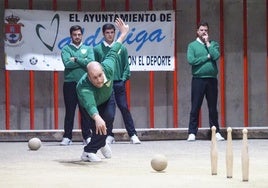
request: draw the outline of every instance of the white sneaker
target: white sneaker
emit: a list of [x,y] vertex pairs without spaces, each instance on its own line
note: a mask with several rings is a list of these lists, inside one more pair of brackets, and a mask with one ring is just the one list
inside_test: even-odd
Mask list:
[[66,138],[64,137],[61,142],[60,145],[63,146],[71,145],[72,144],[72,140],[68,138]]
[[130,143],[135,144],[141,144],[141,142],[137,136],[135,135],[133,135],[130,139]]
[[99,157],[94,153],[83,152],[81,158],[83,161],[96,162],[102,161],[101,160],[101,158]]
[[91,137],[89,137],[85,140],[83,140],[83,144],[86,145],[90,143],[91,139]]
[[216,140],[219,141],[224,141],[225,140],[218,131],[216,134]]
[[110,147],[109,144],[106,143],[106,145],[104,147],[100,148],[101,153],[102,153],[105,158],[111,158],[112,156],[112,152]]
[[111,144],[115,143],[115,140],[113,136],[107,136],[106,141],[106,143]]
[[195,134],[191,134],[193,133],[189,134],[187,141],[195,141],[196,140],[195,136],[196,138]]

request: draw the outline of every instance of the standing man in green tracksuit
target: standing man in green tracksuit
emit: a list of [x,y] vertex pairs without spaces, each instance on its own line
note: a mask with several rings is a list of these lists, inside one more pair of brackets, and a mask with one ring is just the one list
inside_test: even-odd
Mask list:
[[219,44],[218,43],[209,39],[209,26],[207,22],[203,22],[198,25],[197,30],[197,36],[196,40],[192,42],[188,45],[187,54],[187,60],[192,67],[192,73],[191,96],[191,108],[189,124],[188,134],[188,141],[194,141],[198,130],[198,124],[200,108],[201,108],[204,97],[206,97],[207,101],[209,116],[209,127],[216,126],[216,140],[221,141],[225,139],[220,135],[220,130],[218,120],[217,102],[218,94],[218,82],[217,78],[218,70],[216,61],[220,58]]
[[105,158],[111,158],[112,154],[110,146],[106,143],[107,131],[111,125],[111,120],[113,122],[115,105],[112,94],[113,94],[113,85],[115,66],[118,61],[119,56],[118,55],[122,46],[122,43],[126,36],[129,30],[129,26],[124,23],[120,18],[116,18],[116,24],[119,29],[121,34],[115,43],[107,54],[104,60],[100,63],[96,61],[90,62],[87,66],[87,73],[79,81],[77,85],[77,92],[79,101],[82,106],[82,113],[86,115],[90,122],[92,133],[91,141],[84,148],[81,158],[83,160],[92,162],[101,161],[101,158],[96,154],[99,149]]
[[[128,107],[127,100],[125,83],[129,79],[130,75],[130,71],[128,59],[128,53],[126,47],[122,46],[120,50],[115,69],[113,85],[114,93],[114,98],[119,109],[122,115],[125,126],[127,131],[130,138],[130,142],[134,144],[139,144],[141,143],[137,135],[135,128],[133,119]],[[94,52],[95,60],[99,62],[102,62],[114,43],[115,43],[115,27],[112,23],[108,23],[103,25],[102,30],[104,38],[103,42],[93,48]],[[106,142],[110,144],[115,142],[114,135],[112,131],[113,127],[113,121],[112,124],[107,132],[108,132],[108,136]],[[115,116],[115,111],[114,114]]]
[[[94,56],[93,49],[87,46],[82,43],[82,36],[83,34],[81,26],[77,25],[73,25],[75,26],[70,27],[70,31],[71,43],[63,47],[61,55],[64,66],[65,67],[64,72],[64,76],[63,91],[65,107],[64,129],[64,133],[63,138],[60,145],[65,146],[72,144],[72,132],[74,125],[74,121],[75,113],[77,105],[81,111],[81,106],[79,105],[76,91],[76,87],[77,83],[80,79],[86,72],[86,67],[88,63],[94,60]],[[89,121],[84,117],[86,116],[81,115],[81,123],[82,135],[85,143],[89,143],[91,134],[90,130]]]

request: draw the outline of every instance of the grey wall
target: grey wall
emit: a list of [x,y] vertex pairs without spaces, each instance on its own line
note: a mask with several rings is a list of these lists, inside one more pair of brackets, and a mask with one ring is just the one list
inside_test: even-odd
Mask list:
[[[248,10],[248,34],[249,92],[249,126],[268,126],[267,71],[267,45],[266,26],[267,22],[266,13],[266,0],[247,0]],[[244,126],[243,81],[243,0],[224,0],[224,46],[225,68],[226,126]],[[196,0],[177,0],[176,17],[177,40],[178,76],[178,124],[180,128],[184,128],[188,127],[188,123],[190,107],[190,86],[191,82],[190,67],[186,61],[186,54],[187,44],[191,41],[195,39],[196,23]],[[10,85],[10,104],[11,116],[10,121],[11,129],[29,129],[30,125],[29,94],[29,71],[9,71]],[[35,82],[35,129],[54,129],[53,80],[53,72],[35,72],[34,80]],[[155,72],[155,90],[155,128],[173,128],[173,72]],[[131,112],[135,122],[136,128],[149,128],[149,72],[132,72],[131,83]],[[211,37],[218,42],[220,39],[220,0],[201,0],[201,20],[207,20],[210,24],[210,31]],[[5,129],[5,88],[4,47],[3,40],[0,41],[0,129]],[[59,72],[59,128],[63,129],[64,109],[62,93],[63,77],[63,72]],[[106,11],[125,11],[125,0],[106,0]],[[149,1],[143,0],[130,0],[130,11],[140,11],[149,10]],[[95,0],[88,1],[82,0],[82,11],[101,11],[101,1]],[[77,4],[75,0],[57,0],[57,10],[77,10]],[[172,0],[153,0],[153,10],[169,10],[173,9]],[[53,10],[53,0],[33,0],[33,9]],[[28,0],[8,0],[8,8],[17,9],[29,9]],[[205,100],[202,107],[202,127],[208,127],[208,116]],[[117,110],[115,128],[124,128],[120,113]],[[0,19],[3,20],[4,12],[4,2],[0,1]],[[3,22],[0,26],[0,30],[3,30]],[[3,39],[3,33],[0,33],[0,38]]]

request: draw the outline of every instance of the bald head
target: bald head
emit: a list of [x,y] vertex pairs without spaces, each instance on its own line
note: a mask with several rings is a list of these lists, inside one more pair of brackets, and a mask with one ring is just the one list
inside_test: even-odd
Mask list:
[[104,83],[104,79],[105,77],[103,69],[100,63],[95,61],[92,61],[94,62],[90,62],[87,66],[87,69],[88,77],[92,84],[96,87],[100,88],[102,87]]
[[89,63],[88,62],[87,69],[88,74],[93,74],[94,72],[101,71],[103,70],[101,64],[100,63],[96,61],[93,61]]

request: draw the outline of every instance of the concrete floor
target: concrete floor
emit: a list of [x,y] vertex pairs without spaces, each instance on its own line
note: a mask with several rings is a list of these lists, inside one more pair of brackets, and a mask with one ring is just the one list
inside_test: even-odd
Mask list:
[[[234,163],[233,178],[227,180],[226,175],[225,161],[226,141],[218,142],[218,174],[214,176],[211,175],[210,159],[210,146],[211,142],[207,140],[199,140],[190,143],[184,140],[172,141],[144,141],[139,145],[133,145],[126,142],[118,142],[111,145],[114,156],[110,159],[104,159],[99,163],[82,162],[80,158],[83,148],[82,142],[75,142],[70,146],[59,146],[59,142],[43,142],[41,148],[35,152],[28,149],[28,142],[0,142],[0,187],[3,188],[49,188],[81,188],[85,187],[96,188],[120,188],[124,187],[133,188],[190,188],[194,187],[205,188],[238,188],[242,187],[251,188],[268,188],[268,139],[248,139],[249,147],[250,162],[249,171],[249,182],[242,182],[241,163],[241,154],[242,140],[233,140]],[[155,172],[150,165],[150,161],[155,154],[164,154],[168,159],[168,165],[165,171],[161,172]]]

